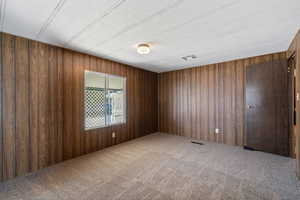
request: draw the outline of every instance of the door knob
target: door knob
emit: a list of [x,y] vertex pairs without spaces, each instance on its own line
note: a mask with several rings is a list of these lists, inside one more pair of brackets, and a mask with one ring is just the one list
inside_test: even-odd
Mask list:
[[248,105],[247,108],[250,109],[254,108],[254,106]]

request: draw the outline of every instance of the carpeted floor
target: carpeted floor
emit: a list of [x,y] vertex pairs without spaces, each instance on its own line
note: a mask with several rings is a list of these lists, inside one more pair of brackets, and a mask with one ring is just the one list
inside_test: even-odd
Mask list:
[[283,199],[300,200],[300,183],[297,179],[294,172],[295,166],[295,160],[288,158],[261,152],[244,151],[243,148],[205,142],[203,146],[190,143],[190,139],[181,137],[158,133],[141,138],[74,159],[62,163],[16,179],[0,184],[0,199],[6,200],[15,199],[34,199],[47,200],[51,199],[102,200],[116,199],[139,200],[197,199],[210,200],[229,199],[248,200],[271,199],[278,200]]

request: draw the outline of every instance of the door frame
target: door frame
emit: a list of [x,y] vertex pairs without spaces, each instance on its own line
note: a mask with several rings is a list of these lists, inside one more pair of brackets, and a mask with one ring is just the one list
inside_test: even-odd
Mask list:
[[[295,129],[294,121],[296,120],[295,117],[296,111],[295,107],[296,99],[295,101],[296,91],[296,72],[295,74],[296,66],[296,51],[295,51],[291,53],[287,59],[288,65],[288,73],[292,73],[291,77],[292,76],[293,77],[288,83],[288,88],[292,90],[290,91],[289,92],[289,101],[289,120],[289,133],[290,157],[295,158],[296,158],[296,141],[292,141],[294,140],[292,139],[296,140]],[[291,69],[290,62],[291,59],[294,59],[294,64]]]

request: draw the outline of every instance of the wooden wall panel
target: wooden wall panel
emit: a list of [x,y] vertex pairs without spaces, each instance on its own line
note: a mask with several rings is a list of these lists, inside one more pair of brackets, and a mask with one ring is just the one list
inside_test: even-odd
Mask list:
[[16,94],[15,87],[16,82],[15,71],[15,64],[16,60],[15,55],[15,37],[9,35],[3,40],[2,45],[3,64],[2,69],[2,78],[3,78],[2,82],[3,84],[2,93],[3,105],[2,103],[3,129],[3,179],[8,179],[13,178],[16,174],[16,164],[15,160],[16,156],[15,148],[16,144],[16,134],[15,129],[16,119],[15,104],[16,106],[15,92]]
[[64,84],[63,82],[64,93],[63,110],[64,108],[63,121],[64,121],[63,128],[63,144],[64,142],[63,147],[63,156],[64,160],[69,159],[73,157],[74,136],[73,135],[73,117],[74,117],[72,112],[73,104],[73,87],[72,89],[73,83],[73,56],[72,52],[68,51],[64,51],[63,54]]
[[[300,94],[300,30],[299,30],[292,42],[287,52],[287,58],[288,58],[294,54],[295,54],[296,62],[296,93]],[[296,101],[296,126],[294,132],[295,130],[295,141],[296,145],[295,148],[297,163],[297,174],[300,179],[300,101],[298,101],[300,100]]]
[[64,87],[62,87],[64,80],[63,74],[64,70],[63,59],[63,49],[58,48],[57,50],[56,48],[57,58],[57,92],[56,90],[57,99],[56,108],[57,112],[56,119],[57,129],[56,148],[56,158],[55,163],[57,163],[63,161],[63,140],[64,130],[63,132],[64,121],[63,119],[64,115],[63,110],[64,112]]
[[[243,134],[244,124],[244,111],[245,113],[244,104],[244,86],[245,82],[244,70],[243,68],[244,64],[243,60],[238,60],[236,63],[236,81],[235,79],[236,90],[235,95],[236,93],[235,99],[236,105],[235,109],[236,115],[235,114],[236,126],[236,131],[237,133],[242,132]],[[244,143],[244,135],[242,134],[237,134],[237,138],[236,138],[238,147],[239,146],[242,146]]]
[[15,48],[20,50],[15,52],[16,60],[16,70],[15,74],[16,78],[16,89],[15,93],[16,97],[16,105],[15,109],[16,115],[16,176],[21,175],[26,173],[29,169],[29,107],[28,109],[29,101],[29,59],[28,61],[29,56],[28,54],[29,44],[28,40],[21,38],[16,38],[15,43]]
[[54,164],[56,161],[56,148],[57,148],[56,144],[56,140],[58,136],[58,124],[56,123],[57,111],[57,98],[58,96],[56,92],[57,92],[58,88],[58,82],[57,69],[58,71],[57,64],[57,56],[56,49],[53,47],[49,47],[48,65],[49,67],[49,105],[50,103],[49,110],[49,160],[49,164]]
[[[1,95],[0,106],[1,111],[0,146],[0,181],[7,180],[14,177],[46,167],[53,164],[123,142],[157,131],[158,114],[157,91],[157,74],[114,62],[26,39],[7,34],[0,33],[0,65],[1,69],[0,88]],[[118,75],[127,77],[126,89],[127,93],[127,120],[126,124],[92,130],[84,132],[84,70],[88,70]],[[116,138],[112,138],[112,132],[116,133]]]
[[[29,143],[30,145],[29,149],[30,153],[30,171],[36,171],[38,168],[38,114],[38,105],[39,104],[35,103],[33,104],[29,104],[29,112],[30,130]],[[38,67],[36,59],[39,55],[38,54],[38,43],[36,42],[30,42],[29,47],[30,56],[29,58],[30,62],[29,69],[30,76],[29,77],[29,83],[30,91],[29,96],[30,102],[38,102],[38,78],[39,74]],[[5,40],[5,37],[2,39]],[[4,66],[2,67],[6,67],[8,66]]]
[[[163,73],[159,74],[158,79],[159,87],[158,91],[159,103],[159,130],[162,132],[190,137],[202,140],[240,146],[244,145],[245,138],[244,133],[244,108],[245,110],[244,100],[245,70],[247,66],[253,63],[260,63],[271,60],[276,60],[287,57],[285,52],[261,56],[210,65]],[[215,128],[220,128],[220,134],[215,134]]]
[[49,158],[49,126],[49,109],[50,105],[48,101],[49,99],[49,77],[48,56],[48,46],[44,44],[40,43],[38,45],[38,51],[39,53],[37,59],[38,59],[37,66],[38,70],[39,68],[38,79],[38,89],[39,87],[38,96],[38,123],[39,127],[38,138],[38,151],[39,159],[38,157],[39,163],[39,169],[48,166]]
[[[73,60],[73,69],[72,73],[73,78],[72,83],[72,91],[73,95],[72,102],[72,109],[74,113],[84,113],[84,110],[82,105],[84,104],[82,97],[81,99],[81,94],[83,94],[83,89],[82,85],[84,85],[82,74],[84,74],[83,62],[82,55],[78,53],[74,53]],[[82,114],[81,114],[77,116],[79,117],[74,117],[72,118],[73,128],[73,134],[74,144],[73,148],[74,156],[76,157],[80,155],[82,155],[83,150],[81,141],[83,136],[81,133],[82,131],[82,127],[84,119],[84,115]]]

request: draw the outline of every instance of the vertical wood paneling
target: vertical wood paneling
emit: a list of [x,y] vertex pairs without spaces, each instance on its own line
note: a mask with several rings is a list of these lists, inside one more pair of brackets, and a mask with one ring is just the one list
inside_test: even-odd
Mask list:
[[[161,81],[160,74],[158,74],[157,85],[158,89],[157,87],[157,101],[160,106],[161,104]],[[157,115],[158,123],[158,130],[161,130],[161,116],[162,112],[161,111],[161,107],[158,107]],[[178,107],[177,108],[178,110]]]
[[[244,97],[245,75],[245,70],[248,65],[256,63],[260,63],[272,60],[277,60],[285,56],[285,52],[238,60],[199,67],[194,68],[162,73],[158,75],[159,91],[159,117],[160,131],[163,132],[191,137],[198,139],[233,145],[237,145],[241,146],[245,144],[244,127],[244,114],[245,110]],[[219,134],[215,134],[215,128],[220,130]]]
[[209,111],[208,110],[209,107],[208,102],[208,67],[206,66],[201,69],[201,83],[200,83],[202,88],[201,89],[201,111],[200,109],[201,114],[200,121],[202,130],[201,128],[200,133],[200,138],[204,140],[208,140],[208,131],[209,133],[208,126],[208,115],[207,115]]
[[140,103],[140,109],[139,109],[142,120],[142,123],[139,124],[140,128],[139,126],[139,131],[142,132],[143,135],[146,135],[147,127],[146,128],[146,123],[145,106],[145,99],[146,101],[145,96],[146,98],[145,93],[145,86],[146,82],[144,81],[146,81],[145,74],[146,73],[142,72],[140,78],[140,80],[139,81],[143,84],[141,84],[139,89],[140,95],[141,98],[139,99],[141,100]]
[[[175,112],[174,107],[174,98],[170,98],[173,96],[174,96],[174,88],[176,87],[169,89],[169,95],[167,96],[171,97],[167,100],[170,102],[170,118],[171,123],[170,130],[171,132],[176,133],[176,125],[174,115]],[[170,77],[170,81],[167,83],[170,85],[174,85],[176,80],[174,78],[174,72],[171,72]]]
[[[39,132],[38,119],[38,104],[36,103],[31,103],[29,104],[30,112],[29,111],[30,119],[30,170],[35,172],[38,168],[38,136]],[[39,71],[39,67],[37,61],[38,55],[39,57],[38,48],[38,42],[31,41],[30,44],[30,51],[29,49],[30,55],[29,59],[30,61],[30,67],[29,71],[30,75],[30,92],[29,96],[30,102],[37,102],[39,101],[38,96],[39,88],[38,81]]]
[[[117,139],[117,144],[124,142],[125,142],[127,137],[126,138],[126,133],[127,133],[129,129],[127,128],[129,127],[128,124],[123,124],[121,125],[120,126],[119,131],[116,133],[118,134]],[[122,64],[117,63],[117,67],[118,75],[123,76],[121,77],[126,77],[126,71],[127,67],[125,66],[120,65]],[[148,112],[151,113],[151,112],[152,111]],[[151,117],[150,121],[152,119]],[[126,85],[125,86],[126,88]],[[126,99],[125,100],[126,102]],[[151,124],[151,121],[150,122]]]
[[[197,138],[196,134],[197,132],[196,125],[197,121],[197,115],[196,117],[197,112],[196,107],[197,103],[196,101],[197,95],[191,95],[191,137],[193,138]],[[196,68],[192,68],[191,71],[191,90],[190,88],[191,94],[195,94],[197,93],[196,74],[197,76],[196,70],[197,70]],[[174,109],[176,113],[176,109],[174,107]],[[176,98],[172,98],[175,100],[176,100]],[[176,123],[176,119],[175,117],[175,121]],[[176,80],[175,81],[176,83]]]
[[63,143],[64,160],[72,158],[73,156],[74,137],[73,136],[73,114],[72,110],[73,106],[72,107],[73,101],[72,99],[73,95],[73,87],[72,89],[73,81],[72,83],[73,77],[72,78],[73,72],[73,55],[71,51],[64,51],[63,57],[64,73],[64,81],[63,85],[64,89],[64,102],[63,100],[64,106],[64,114],[63,116],[64,120]]
[[38,96],[38,115],[39,131],[38,135],[39,145],[39,168],[43,168],[47,166],[48,166],[49,158],[48,159],[49,155],[48,153],[49,149],[49,78],[48,59],[47,61],[48,55],[48,46],[44,44],[40,43],[39,42],[38,49],[39,47],[38,66],[39,70],[38,79],[38,85],[39,89]]
[[132,93],[130,93],[133,91],[128,89],[131,88],[130,82],[131,80],[129,76],[130,72],[129,73],[130,68],[128,67],[126,67],[125,69],[126,79],[127,77],[126,84],[126,108],[127,116],[126,120],[127,128],[127,132],[125,134],[126,138],[125,141],[129,139],[131,134],[133,130],[132,129],[132,109],[129,109],[129,105],[133,105],[131,103]]
[[15,48],[19,50],[15,52],[16,66],[16,75],[15,73],[16,81],[16,176],[24,174],[29,171],[29,109],[27,105],[29,104],[29,63],[28,56],[29,58],[28,52],[29,44],[28,40],[21,38],[16,38],[15,43]]
[[[195,138],[200,139],[201,133],[201,125],[200,121],[201,117],[201,113],[200,111],[202,107],[201,108],[202,103],[201,94],[202,90],[201,92],[201,75],[200,71],[202,69],[197,67],[195,72],[196,74],[196,83],[195,81],[196,89],[196,94],[195,92],[196,98],[196,117],[195,124],[196,122]],[[178,102],[179,104],[181,103],[179,102]]]
[[16,144],[16,136],[15,129],[16,123],[15,108],[16,104],[15,99],[15,92],[16,94],[15,87],[16,82],[15,75],[15,36],[8,36],[3,39],[3,70],[2,68],[3,86],[2,90],[3,108],[2,106],[3,112],[2,114],[3,118],[3,176],[4,180],[14,177],[16,174],[16,154],[15,150]]
[[[110,61],[33,41],[2,33],[0,37],[1,96],[0,107],[1,111],[0,148],[0,181],[9,179],[71,158],[102,149],[103,148],[157,131],[158,110],[157,85],[157,74]],[[87,131],[84,131],[84,70],[88,70],[119,75],[127,78],[126,86],[127,98],[127,120],[126,124],[119,125]],[[112,132],[116,132],[116,138],[112,139]]]
[[139,75],[137,77],[136,83],[140,82],[139,83],[141,84],[138,84],[136,90],[137,88],[137,94],[140,98],[135,99],[137,100],[137,110],[136,110],[140,119],[141,119],[141,121],[140,123],[136,123],[137,125],[137,127],[136,138],[138,134],[140,131],[142,135],[144,135],[144,131],[141,131],[141,126],[143,126],[144,122],[144,116],[142,112],[143,110],[143,104],[142,106],[143,98],[143,94],[142,90],[143,86],[143,73],[139,73]]
[[159,107],[161,115],[160,118],[160,131],[165,132],[165,122],[166,124],[165,116],[166,112],[165,111],[165,85],[164,80],[166,75],[165,74],[161,74],[159,75],[160,85],[160,105]]
[[[122,130],[121,127],[123,126],[119,124],[111,127],[111,132],[114,132],[115,134],[115,138],[112,138],[112,145],[114,145],[118,144],[120,139],[121,139]],[[112,62],[112,70],[111,74],[115,75],[120,76],[120,71],[118,65],[118,63]],[[145,128],[146,130],[146,127]]]
[[218,120],[219,126],[216,128],[219,128],[220,132],[218,135],[218,142],[220,143],[224,143],[224,134],[221,133],[223,133],[225,129],[224,122],[224,113],[225,97],[224,93],[225,83],[224,84],[225,76],[225,65],[223,62],[222,64],[218,64],[219,66],[219,87],[218,85],[219,93],[219,102],[217,102],[219,106],[218,108],[220,109],[218,111],[219,115]]
[[237,94],[236,93],[236,89],[237,85],[235,84],[236,82],[237,77],[236,70],[236,63],[234,60],[231,65],[232,74],[231,85],[232,89],[231,100],[231,114],[232,112],[231,120],[235,122],[233,123],[231,123],[231,127],[232,131],[234,134],[231,140],[232,141],[233,141],[231,145],[236,145],[238,144],[237,139],[238,138],[237,133],[238,135],[237,131],[236,126],[237,128],[236,115],[236,98]]
[[[215,98],[220,100],[218,101],[220,101],[222,96],[220,95],[221,93],[220,89],[221,87],[219,86],[221,81],[220,70],[220,66],[221,65],[217,64],[215,66]],[[222,110],[218,107],[220,107],[220,104],[217,102],[215,102],[215,112],[216,110],[215,117],[215,123],[216,128],[220,129],[221,128],[220,117],[222,113],[220,111]],[[215,134],[215,142],[219,143],[220,141],[220,134]]]
[[73,125],[74,129],[73,136],[74,141],[73,152],[76,157],[82,154],[82,142],[81,144],[82,137],[83,121],[84,120],[83,115],[82,116],[84,110],[82,108],[83,102],[80,100],[82,99],[81,94],[83,94],[83,75],[84,77],[83,62],[82,55],[78,53],[74,53],[73,60],[73,72],[72,70],[73,76],[72,92],[73,94],[72,103],[73,109],[72,107],[73,116],[79,116],[73,118]]
[[[187,93],[186,97],[187,101],[187,120],[188,124],[187,129],[187,134],[190,138],[191,136],[191,129],[192,125],[191,120],[191,105],[190,107],[191,103],[191,99],[190,97],[192,96],[191,91],[191,69],[187,69],[186,72],[186,87]],[[171,95],[169,98],[173,99]],[[175,123],[174,120],[173,123]]]
[[236,115],[236,125],[237,145],[242,146],[243,144],[244,126],[244,82],[245,76],[244,78],[245,69],[244,65],[243,60],[238,60],[236,63],[236,78],[235,82],[236,88],[236,94],[235,99],[236,105],[235,109]]
[[[151,128],[151,132],[155,132],[158,131],[158,76],[156,75],[152,77],[149,77],[153,83],[152,91],[153,91],[151,100],[152,106],[152,107],[148,109],[151,110],[152,116],[154,116],[150,119],[152,122],[153,126]],[[153,112],[152,108],[156,108],[157,110]]]
[[[189,105],[188,100],[189,102],[188,90],[189,92],[188,81],[189,77],[188,70],[186,69],[184,70],[183,71],[183,105],[184,109],[183,110],[184,119],[183,121],[185,125],[184,128],[183,134],[188,137],[189,135],[189,129],[190,125],[189,116],[190,113],[188,111]],[[166,125],[168,131],[170,130],[169,121],[169,113],[170,113],[168,108],[167,106],[168,111],[166,112],[168,113],[167,118],[168,121],[167,126]],[[167,84],[166,92],[167,91],[171,90],[168,88],[172,87],[171,85]],[[169,104],[169,99],[174,98],[168,95],[167,103]],[[168,78],[167,76],[166,81],[168,83],[169,76]]]
[[[133,85],[134,91],[133,96],[135,96],[139,97],[139,92],[138,87],[139,87],[138,83],[140,74],[139,74],[136,76],[134,76],[135,72],[137,71],[136,69],[132,69],[131,71],[131,75],[133,79]],[[139,102],[139,98],[133,98],[134,112],[134,116],[135,116],[140,119],[139,106],[140,106]],[[139,130],[139,124],[134,119],[134,133],[132,138],[136,138]]]
[[63,60],[63,50],[59,48],[56,48],[57,58],[57,100],[57,109],[56,107],[57,113],[56,119],[57,124],[56,153],[56,163],[62,161],[63,159],[63,148],[64,122],[64,117],[63,113],[64,109],[64,88],[63,86],[64,82],[64,78],[63,73],[64,75]]
[[57,132],[58,129],[56,120],[57,116],[57,109],[56,111],[57,105],[57,98],[58,96],[56,92],[58,91],[58,82],[57,77],[58,79],[57,72],[57,58],[56,49],[53,47],[49,47],[48,51],[49,55],[48,54],[49,75],[49,163],[53,165],[56,161],[56,150],[57,146],[56,145],[57,143],[56,138],[58,137]]
[[225,100],[224,111],[224,129],[223,133],[225,142],[227,144],[235,145],[235,128],[234,130],[235,123],[233,109],[234,111],[234,87],[233,83],[235,78],[234,64],[236,64],[233,62],[227,62],[225,66],[225,80],[224,84],[225,88],[224,93]]
[[216,82],[214,81],[215,75],[214,77],[215,71],[215,67],[214,65],[210,65],[212,66],[208,67],[208,105],[209,103],[208,110],[208,119],[209,123],[208,128],[208,140],[211,141],[215,141],[214,135],[215,137],[214,131],[216,123],[215,120],[215,113],[216,113],[214,109],[215,107],[215,100],[214,102],[215,96],[215,88],[216,88],[214,84]]
[[164,108],[164,117],[165,123],[163,125],[165,131],[168,131],[168,111],[167,113],[168,109],[168,89],[167,91],[168,86],[168,82],[166,78],[168,76],[164,76],[163,83],[164,90],[163,93],[164,98],[163,102]]
[[145,136],[149,131],[150,127],[149,125],[151,124],[148,124],[149,120],[147,119],[149,119],[149,115],[145,114],[148,112],[150,113],[146,105],[145,104],[146,100],[147,102],[147,98],[150,98],[151,90],[149,91],[145,91],[146,87],[147,84],[151,84],[150,80],[148,78],[144,72],[143,75],[143,86],[142,93],[143,101],[142,106],[143,104],[143,110],[142,115],[143,113],[144,120],[143,124],[144,128],[142,127],[141,127],[144,131]]

